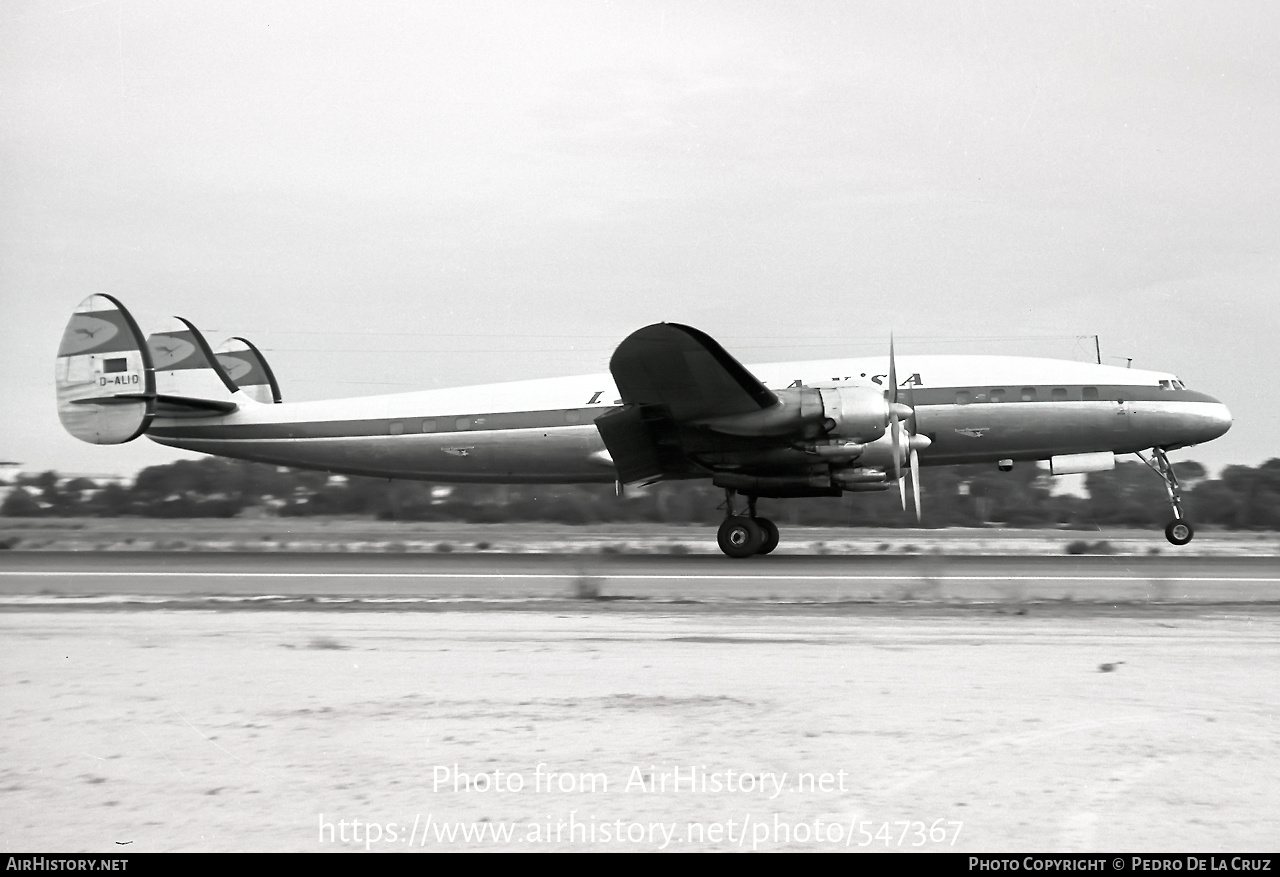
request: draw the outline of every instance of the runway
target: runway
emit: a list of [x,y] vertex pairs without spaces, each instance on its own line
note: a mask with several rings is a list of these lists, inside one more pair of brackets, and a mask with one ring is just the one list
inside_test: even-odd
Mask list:
[[400,608],[439,603],[540,602],[589,597],[621,603],[629,601],[704,604],[810,603],[815,604],[901,603],[950,605],[1052,601],[1091,604],[1251,604],[1259,609],[1280,604],[1280,559],[1269,557],[1074,556],[789,556],[734,560],[712,556],[516,554],[369,554],[303,553],[14,552],[0,554],[0,609],[37,604],[106,605],[134,596],[138,605],[178,605],[202,598],[219,597],[225,607],[321,600],[332,606],[394,602]]
[[0,849],[69,852],[415,850],[928,850],[982,852],[1243,852],[1271,849],[1280,827],[1280,738],[1273,688],[1280,675],[1280,585],[1275,558],[1053,557],[787,557],[744,562],[708,557],[451,554],[349,555],[8,552],[0,555],[0,700],[6,704],[5,734],[0,736]]

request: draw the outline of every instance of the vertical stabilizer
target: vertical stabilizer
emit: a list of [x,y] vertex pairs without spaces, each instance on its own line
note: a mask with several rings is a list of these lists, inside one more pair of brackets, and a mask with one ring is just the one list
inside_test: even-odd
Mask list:
[[64,428],[75,437],[93,444],[114,444],[128,442],[139,436],[149,425],[155,413],[155,385],[153,368],[145,341],[135,321],[119,301],[107,294],[95,294],[85,299],[74,312],[64,332],[57,356],[55,370],[58,413]]
[[267,404],[279,403],[282,399],[278,383],[269,365],[259,349],[245,338],[233,337],[225,341],[216,351],[216,358],[238,389],[256,401]]
[[148,337],[147,342],[156,373],[156,392],[165,400],[180,403],[187,401],[229,400],[237,388],[216,358],[204,337],[192,323],[179,317],[184,328],[155,333]]

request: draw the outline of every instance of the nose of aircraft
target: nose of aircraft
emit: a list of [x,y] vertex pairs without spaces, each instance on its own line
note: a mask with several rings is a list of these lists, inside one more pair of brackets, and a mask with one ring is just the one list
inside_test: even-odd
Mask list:
[[1233,420],[1229,410],[1225,404],[1216,400],[1204,406],[1204,410],[1200,416],[1200,427],[1204,435],[1197,441],[1208,441],[1224,435],[1232,426]]
[[1167,406],[1156,406],[1149,422],[1153,430],[1148,434],[1144,433],[1144,438],[1153,444],[1168,448],[1190,446],[1213,440],[1225,434],[1231,427],[1233,420],[1227,406],[1211,396],[1197,393],[1193,398],[1179,401]]
[[1226,406],[1219,401],[1210,416],[1213,422],[1213,426],[1217,431],[1213,434],[1213,438],[1217,438],[1220,435],[1225,435],[1227,430],[1231,429],[1231,412],[1226,410]]

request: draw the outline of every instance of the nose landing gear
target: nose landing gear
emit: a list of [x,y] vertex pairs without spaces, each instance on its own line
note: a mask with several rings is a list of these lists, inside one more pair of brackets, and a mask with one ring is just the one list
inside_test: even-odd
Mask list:
[[745,516],[734,511],[734,490],[726,490],[726,517],[718,530],[718,544],[723,553],[730,557],[738,558],[768,554],[776,548],[779,542],[779,531],[774,522],[756,515],[757,496],[748,496],[748,512]]
[[1152,449],[1150,458],[1137,451],[1137,456],[1163,480],[1174,514],[1174,519],[1165,526],[1165,535],[1169,542],[1175,545],[1184,545],[1190,542],[1194,535],[1194,527],[1185,519],[1181,504],[1180,484],[1163,448],[1157,447]]

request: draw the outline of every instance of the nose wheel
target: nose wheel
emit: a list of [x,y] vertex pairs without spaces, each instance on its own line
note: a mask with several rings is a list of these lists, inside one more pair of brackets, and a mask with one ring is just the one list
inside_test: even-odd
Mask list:
[[727,514],[718,531],[718,544],[722,552],[729,557],[738,558],[769,554],[778,546],[780,536],[777,526],[771,521],[756,515],[756,497],[748,496],[748,513],[744,515],[735,513],[733,498],[734,492],[726,490],[726,508]]
[[1181,503],[1180,484],[1163,448],[1156,447],[1152,449],[1150,458],[1138,451],[1137,456],[1163,480],[1175,518],[1166,525],[1165,534],[1168,541],[1175,545],[1184,545],[1190,542],[1194,535],[1194,528],[1185,518]]
[[1191,541],[1194,535],[1194,530],[1190,523],[1183,519],[1176,518],[1165,526],[1165,535],[1169,542],[1175,545],[1185,545]]

